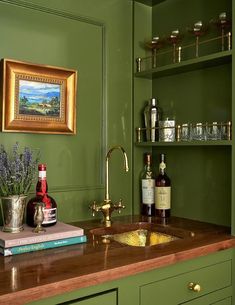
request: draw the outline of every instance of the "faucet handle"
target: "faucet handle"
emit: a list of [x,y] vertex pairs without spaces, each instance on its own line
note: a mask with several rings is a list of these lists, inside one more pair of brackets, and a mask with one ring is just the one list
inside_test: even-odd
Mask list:
[[118,210],[119,215],[121,213],[121,209],[124,209],[125,207],[125,205],[123,205],[123,201],[121,198],[116,206],[116,207]]
[[92,215],[94,218],[95,214],[95,213],[97,209],[96,201],[92,201],[94,202],[88,207],[90,208],[92,212]]

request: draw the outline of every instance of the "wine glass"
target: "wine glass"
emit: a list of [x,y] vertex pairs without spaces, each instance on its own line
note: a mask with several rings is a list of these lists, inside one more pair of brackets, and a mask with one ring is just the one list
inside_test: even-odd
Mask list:
[[[221,35],[221,50],[224,51],[225,49],[225,30],[231,27],[231,21],[228,17],[226,12],[223,12],[219,14],[218,19],[210,21],[214,24],[219,28]],[[230,41],[228,41],[228,48],[229,50],[230,48]],[[229,36],[228,35],[228,40],[231,38],[231,32]]]
[[[173,45],[173,63],[176,63],[177,59],[177,44],[181,41],[182,37],[182,35],[180,35],[180,33],[178,29],[174,30],[173,30],[168,38],[169,42]],[[181,49],[180,50],[181,52]]]
[[162,47],[163,43],[163,39],[159,39],[161,38],[158,36],[154,36],[156,37],[153,37],[151,41],[149,41],[145,44],[147,48],[151,50],[152,52],[152,67],[155,68],[157,67],[157,50],[158,50]]
[[196,40],[195,43],[195,57],[198,57],[199,55],[199,37],[205,34],[207,28],[203,25],[202,21],[199,21],[195,23],[194,24],[192,27],[187,30],[194,35]]

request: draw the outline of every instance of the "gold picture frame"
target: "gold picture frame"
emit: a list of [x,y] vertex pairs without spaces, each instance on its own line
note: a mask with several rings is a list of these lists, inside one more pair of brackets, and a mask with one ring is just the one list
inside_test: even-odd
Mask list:
[[45,65],[41,65],[9,59],[2,59],[2,118],[2,131],[7,132],[45,133],[48,134],[76,134],[76,102],[77,80],[77,71],[75,70]]

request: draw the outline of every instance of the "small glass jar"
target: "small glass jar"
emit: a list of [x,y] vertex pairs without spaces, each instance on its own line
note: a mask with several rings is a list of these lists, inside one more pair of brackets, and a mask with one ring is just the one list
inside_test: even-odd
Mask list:
[[191,129],[191,134],[192,140],[195,140],[200,141],[205,140],[205,135],[203,125],[202,123],[195,123],[197,124],[192,124]]
[[175,120],[167,119],[163,121],[160,121],[159,124],[159,141],[168,142],[174,142],[175,140]]
[[220,128],[221,126],[216,122],[212,122],[211,124],[207,124],[206,128],[207,140],[220,140],[221,138],[221,128]]
[[181,140],[184,141],[189,141],[191,140],[190,135],[190,125],[188,123],[184,123],[183,125],[182,123],[181,130]]

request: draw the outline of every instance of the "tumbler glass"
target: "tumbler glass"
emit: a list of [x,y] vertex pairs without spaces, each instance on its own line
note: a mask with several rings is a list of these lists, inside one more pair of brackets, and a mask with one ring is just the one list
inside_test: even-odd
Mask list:
[[175,140],[175,120],[167,119],[163,121],[159,121],[159,140],[165,142],[174,142]]
[[205,131],[202,123],[195,123],[197,124],[192,124],[191,127],[191,136],[192,140],[196,140],[200,141],[205,140]]
[[206,128],[207,136],[207,140],[220,140],[221,138],[221,125],[216,122],[213,122],[209,124],[208,123]]
[[190,125],[188,123],[184,123],[183,125],[182,123],[181,130],[181,140],[184,141],[189,141],[191,140],[190,131]]

